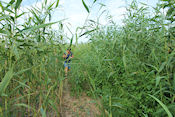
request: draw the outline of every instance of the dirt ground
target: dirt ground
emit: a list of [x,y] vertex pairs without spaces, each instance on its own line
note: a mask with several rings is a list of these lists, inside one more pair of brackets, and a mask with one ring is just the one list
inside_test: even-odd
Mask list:
[[100,102],[96,100],[94,100],[84,94],[78,98],[71,96],[70,87],[66,82],[67,85],[65,86],[64,87],[62,99],[61,111],[61,115],[59,116],[64,117],[97,117],[101,115],[99,107],[100,106]]

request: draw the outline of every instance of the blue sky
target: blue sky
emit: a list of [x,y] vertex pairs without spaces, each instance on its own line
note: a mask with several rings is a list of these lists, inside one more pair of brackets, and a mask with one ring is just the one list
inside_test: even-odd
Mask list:
[[[69,26],[69,27],[73,33],[75,33],[76,27],[81,26],[83,25],[88,14],[82,3],[82,0],[60,0],[59,8],[54,11],[52,21],[56,21],[67,18],[67,19],[65,22],[66,25]],[[125,7],[127,3],[129,4],[133,1],[131,0],[97,0],[97,3],[92,6],[94,7],[90,8],[91,14],[90,12],[89,18],[95,20],[96,22],[98,16],[101,14],[99,13],[105,10],[107,11],[100,17],[100,22],[102,25],[106,25],[107,23],[106,17],[108,13],[109,14],[113,17],[111,18],[117,23],[115,24],[121,25],[122,23],[122,19],[124,18],[123,14],[126,12]],[[22,5],[21,7],[25,10],[26,8],[30,8],[30,6],[32,6],[36,5],[37,7],[41,7],[41,2],[45,0],[23,0]],[[156,6],[156,3],[158,3],[158,0],[137,0],[138,2],[142,2],[147,4],[151,6]],[[84,0],[86,4],[90,7],[94,0]],[[99,11],[100,6],[102,6],[98,3],[101,3],[105,5],[107,5],[101,9],[101,11]],[[48,4],[49,3],[56,1],[57,0],[48,0]],[[53,26],[55,29],[59,27],[56,25]],[[67,31],[66,31],[69,37],[70,35],[71,34]],[[7,2],[11,0],[1,0]]]

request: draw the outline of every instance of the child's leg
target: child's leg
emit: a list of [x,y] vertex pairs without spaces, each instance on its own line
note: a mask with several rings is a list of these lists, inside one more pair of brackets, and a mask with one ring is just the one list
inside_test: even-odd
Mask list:
[[65,67],[65,76],[67,79],[68,68],[69,67]]
[[64,68],[65,74],[66,79],[67,78],[68,66],[68,65],[69,64],[65,63],[64,64],[65,70]]
[[70,63],[68,63],[68,71],[70,71],[70,67],[71,69],[70,64]]

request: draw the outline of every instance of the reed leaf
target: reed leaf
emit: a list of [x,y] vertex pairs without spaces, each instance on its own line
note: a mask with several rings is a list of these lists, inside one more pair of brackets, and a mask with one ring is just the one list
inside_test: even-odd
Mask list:
[[3,93],[5,93],[5,91],[10,82],[10,81],[12,78],[14,74],[13,72],[13,68],[10,68],[8,72],[6,73],[4,77],[0,83],[0,95],[2,96]]
[[82,0],[82,2],[85,8],[88,13],[90,12],[88,7],[85,3],[84,0]]
[[167,106],[162,103],[159,99],[152,95],[148,94],[148,95],[157,101],[163,108],[166,112],[168,116],[169,117],[173,117],[173,116],[167,107]]

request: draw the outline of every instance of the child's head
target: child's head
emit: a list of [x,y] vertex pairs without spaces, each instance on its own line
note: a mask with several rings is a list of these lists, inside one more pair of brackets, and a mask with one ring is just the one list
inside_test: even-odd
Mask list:
[[70,54],[71,48],[69,48],[65,51],[69,54]]

